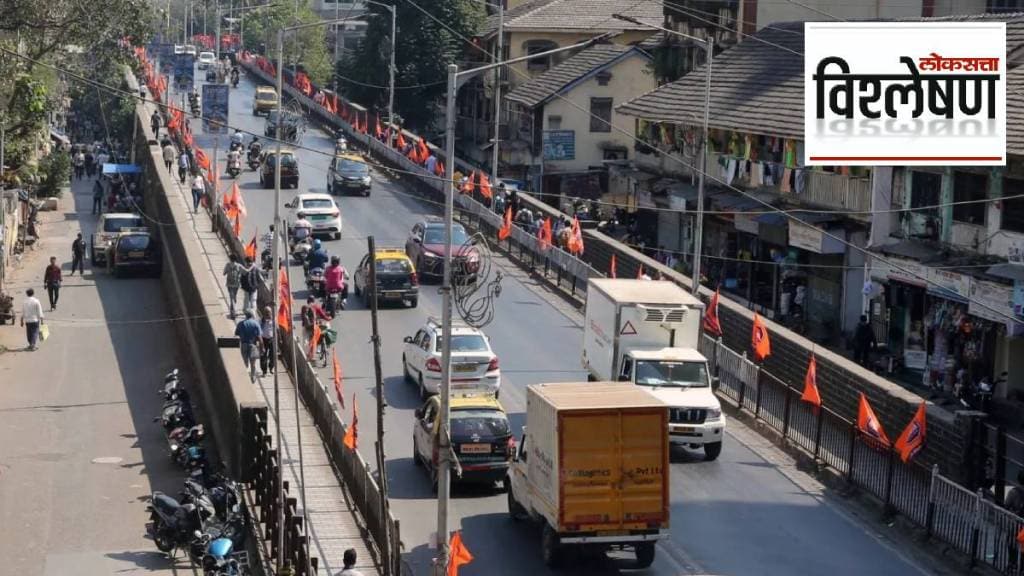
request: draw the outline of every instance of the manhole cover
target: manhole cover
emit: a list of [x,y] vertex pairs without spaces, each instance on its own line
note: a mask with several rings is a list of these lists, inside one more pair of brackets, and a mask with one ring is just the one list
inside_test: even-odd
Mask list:
[[122,458],[113,456],[107,457],[99,457],[95,458],[90,462],[97,464],[117,464],[122,462],[123,460]]

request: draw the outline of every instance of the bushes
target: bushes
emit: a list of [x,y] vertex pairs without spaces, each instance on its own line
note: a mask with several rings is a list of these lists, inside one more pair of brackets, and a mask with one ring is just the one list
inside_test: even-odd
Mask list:
[[69,183],[71,172],[71,161],[68,153],[59,149],[56,149],[40,161],[39,172],[41,182],[37,189],[37,196],[44,197],[60,197],[63,187]]

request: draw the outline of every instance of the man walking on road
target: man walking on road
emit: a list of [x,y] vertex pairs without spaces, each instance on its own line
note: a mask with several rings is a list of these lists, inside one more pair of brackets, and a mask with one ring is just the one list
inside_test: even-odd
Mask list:
[[180,184],[184,185],[190,168],[190,159],[187,153],[183,151],[178,158],[178,172]]
[[259,283],[262,279],[259,269],[254,263],[252,258],[246,257],[245,264],[242,268],[240,282],[240,286],[244,294],[243,311],[250,312],[256,307],[256,295]]
[[172,173],[172,167],[177,154],[175,149],[171,143],[168,141],[162,148],[162,155],[164,162],[169,174]]
[[201,200],[206,191],[205,186],[205,180],[201,174],[197,173],[194,178],[191,187],[193,203],[193,214],[198,213],[198,208]]
[[72,248],[72,263],[70,276],[73,276],[77,267],[81,275],[84,275],[84,258],[86,246],[81,233],[77,233],[77,238],[73,241]]
[[160,120],[160,116],[158,111],[155,109],[151,117],[151,126],[154,137],[158,137],[159,128],[161,123]]
[[28,350],[33,351],[37,349],[37,342],[39,334],[39,330],[44,318],[41,304],[38,299],[34,297],[34,290],[30,288],[26,292],[26,298],[23,304],[23,309],[21,323],[26,329],[26,335],[28,343]]
[[229,304],[229,315],[233,320],[236,316],[236,309],[237,295],[238,291],[241,286],[241,277],[245,268],[238,262],[236,254],[229,254],[229,261],[226,265],[222,273],[226,278],[225,283],[228,292]]
[[93,191],[93,199],[92,214],[102,214],[102,201],[104,193],[103,186],[100,179],[98,179],[94,182]]
[[276,365],[276,359],[274,355],[273,344],[275,333],[276,319],[275,319],[270,306],[265,306],[262,311],[260,323],[261,329],[261,343],[260,366],[263,377],[267,376],[268,372],[274,372]]
[[255,381],[257,360],[260,356],[261,337],[261,329],[260,325],[254,318],[252,310],[245,310],[245,319],[237,324],[235,334],[239,338],[241,353],[245,364],[249,369],[251,380]]
[[61,267],[57,265],[55,257],[50,257],[50,263],[45,270],[44,275],[44,287],[47,289],[51,311],[56,310],[57,305],[59,298],[59,292],[62,280]]

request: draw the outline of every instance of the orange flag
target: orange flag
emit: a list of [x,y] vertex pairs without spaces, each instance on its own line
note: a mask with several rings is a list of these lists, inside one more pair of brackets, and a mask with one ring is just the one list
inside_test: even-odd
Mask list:
[[464,183],[461,184],[460,191],[465,194],[471,194],[475,186],[475,180],[477,176],[476,171],[472,171]]
[[446,169],[442,160],[438,160],[435,165],[434,171],[436,176],[441,177],[445,176]]
[[243,197],[240,192],[239,186],[237,180],[232,184],[231,193],[233,198],[233,202],[242,216],[247,218],[247,211]]
[[804,389],[800,400],[813,404],[817,408],[821,407],[822,403],[816,382],[816,357],[812,354],[810,358],[805,378]]
[[644,268],[642,264],[642,262],[639,266],[637,273],[637,279],[643,279],[644,275]]
[[290,309],[291,295],[287,271],[282,267],[279,271],[279,296],[282,303],[288,302]]
[[613,252],[611,259],[609,269],[609,277],[615,279],[613,278],[617,278],[617,263],[616,256]]
[[395,143],[396,148],[400,149],[404,149],[407,143],[401,131],[399,131],[396,138]]
[[355,394],[353,394],[353,417],[351,425],[347,427],[343,441],[345,446],[352,450],[357,450],[358,434],[358,408]]
[[546,217],[540,231],[540,239],[541,249],[545,251],[551,247],[553,238],[552,225],[550,217]]
[[245,250],[245,256],[251,259],[256,262],[257,248],[258,228],[254,233],[254,234],[250,242],[246,245]]
[[312,336],[310,340],[308,349],[307,354],[308,359],[312,359],[315,357],[316,349],[322,334],[318,323],[314,323],[313,331]]
[[241,215],[237,212],[234,219],[233,231],[235,236],[240,238],[241,230]]
[[578,218],[574,216],[571,228],[571,234],[568,245],[569,251],[574,255],[578,256],[584,254],[584,243]]
[[480,190],[482,196],[488,199],[492,199],[492,189],[488,178],[486,174],[481,172],[478,176],[478,183]]
[[754,357],[756,361],[761,362],[771,354],[771,349],[769,333],[761,317],[755,311],[754,316],[752,334],[752,345],[754,353]]
[[458,576],[459,567],[472,562],[474,558],[468,549],[464,544],[461,537],[461,531],[456,531],[451,537],[449,545],[449,562],[447,568],[447,576]]
[[291,332],[291,319],[290,306],[286,301],[282,300],[280,303],[277,316],[277,323],[283,330]]
[[499,241],[503,241],[510,236],[512,227],[512,210],[509,206],[505,211],[502,227],[498,231],[497,237]]
[[881,423],[876,416],[871,408],[865,395],[860,393],[857,427],[861,432],[888,447],[890,442],[882,427]]
[[332,361],[333,383],[339,403],[343,410],[345,407],[345,403],[342,384],[342,370],[338,359],[336,350],[333,351]]
[[1019,545],[1023,548],[1024,548],[1024,528],[1021,528],[1018,532],[1016,538],[1017,541]]
[[720,294],[720,290],[716,288],[716,292],[712,296],[704,316],[703,323],[704,332],[717,336],[722,336],[722,331],[718,315],[718,307]]
[[899,455],[902,462],[907,463],[923,448],[926,436],[926,404],[922,402],[912,419],[896,441],[895,448]]
[[380,121],[379,115],[375,117],[375,135],[377,139],[383,139],[383,130]]
[[211,162],[209,158],[201,148],[197,147],[194,150],[194,154],[197,166],[204,170],[210,170],[211,166]]

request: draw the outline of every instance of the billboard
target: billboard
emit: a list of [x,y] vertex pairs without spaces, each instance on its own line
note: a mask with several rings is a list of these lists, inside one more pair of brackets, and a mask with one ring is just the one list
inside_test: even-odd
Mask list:
[[182,53],[174,55],[173,75],[174,73],[174,85],[181,91],[192,91],[194,84],[194,56],[186,53]]
[[229,87],[225,84],[204,84],[202,94],[202,110],[204,129],[207,133],[227,133],[227,128],[229,104]]
[[563,160],[575,160],[575,134],[574,130],[545,130],[543,133],[543,156],[544,160],[556,161]]

